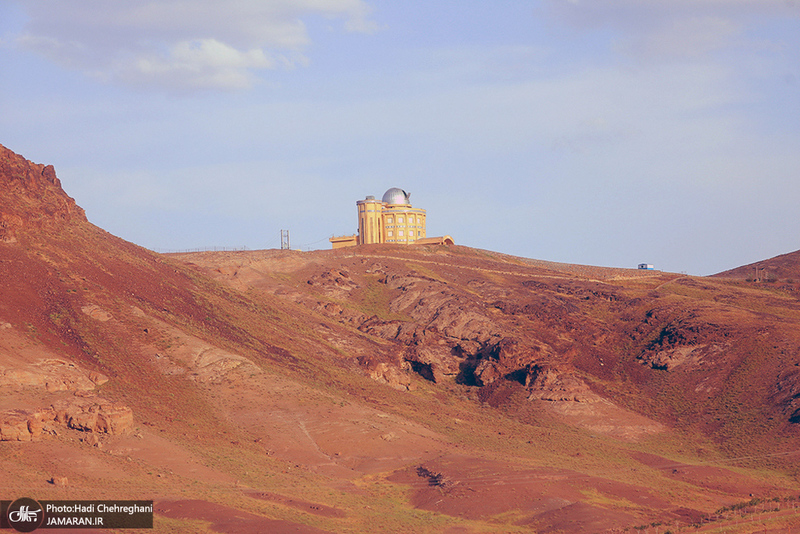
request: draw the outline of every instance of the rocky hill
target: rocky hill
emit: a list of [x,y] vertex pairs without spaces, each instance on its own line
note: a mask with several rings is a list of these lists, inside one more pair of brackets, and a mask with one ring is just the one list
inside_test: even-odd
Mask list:
[[0,252],[0,485],[10,497],[155,499],[158,532],[600,532],[645,527],[690,532],[703,520],[721,529],[734,522],[741,533],[796,524],[797,462],[800,440],[800,303],[793,292],[729,276],[701,278],[667,273],[556,264],[455,246],[406,247],[381,245],[318,252],[268,251],[158,255],[117,238],[92,225],[62,189],[54,171],[0,147],[0,220],[4,226]]
[[756,282],[777,283],[786,286],[793,287],[800,282],[800,250],[739,267],[714,275],[716,277],[745,279],[752,282]]
[[0,144],[0,185],[4,193],[0,196],[0,242],[11,243],[16,240],[16,234],[24,229],[43,231],[51,231],[56,229],[63,223],[73,221],[86,221],[85,214],[63,190],[53,167],[33,163],[17,155]]

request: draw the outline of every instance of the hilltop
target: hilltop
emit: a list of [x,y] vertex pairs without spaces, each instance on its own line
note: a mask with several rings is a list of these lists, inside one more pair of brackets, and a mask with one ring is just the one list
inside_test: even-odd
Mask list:
[[[727,276],[693,277],[669,273],[558,264],[463,247],[376,245],[315,252],[278,251],[218,252],[159,255],[118,238],[94,226],[61,187],[54,171],[0,147],[0,217],[4,231],[0,249],[0,388],[0,485],[11,498],[155,499],[158,532],[599,532],[656,524],[678,533],[706,517],[723,527],[732,513],[753,512],[758,503],[792,504],[800,489],[795,465],[800,443],[800,304],[793,293]],[[776,529],[800,520],[791,508],[769,513],[745,514],[754,532],[767,519]]]
[[800,280],[800,250],[732,269],[713,276],[718,277],[748,279],[751,281],[780,282],[784,284],[797,284]]

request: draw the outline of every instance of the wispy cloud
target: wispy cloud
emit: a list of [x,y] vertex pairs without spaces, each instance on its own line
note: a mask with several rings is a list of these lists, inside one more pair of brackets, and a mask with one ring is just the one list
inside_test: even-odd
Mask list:
[[258,70],[301,65],[307,61],[304,52],[311,42],[304,19],[313,16],[343,19],[345,32],[372,32],[378,28],[370,18],[370,8],[361,0],[238,0],[227,2],[212,0],[129,0],[122,2],[103,0],[87,0],[77,3],[56,3],[44,0],[21,0],[20,4],[28,17],[27,25],[16,41],[18,45],[37,52],[68,68],[76,68],[101,79],[154,88],[175,90],[212,89],[233,90],[251,87],[256,82]]
[[622,42],[618,49],[632,56],[639,58],[668,58],[687,59],[698,58],[727,46],[741,31],[741,26],[733,20],[725,17],[701,17],[678,18],[665,25],[646,33],[638,33]]
[[693,59],[720,50],[744,37],[749,26],[756,25],[761,17],[787,17],[800,18],[800,2],[793,0],[549,0],[545,3],[551,14],[579,29],[612,29],[617,35],[616,51],[640,60]]

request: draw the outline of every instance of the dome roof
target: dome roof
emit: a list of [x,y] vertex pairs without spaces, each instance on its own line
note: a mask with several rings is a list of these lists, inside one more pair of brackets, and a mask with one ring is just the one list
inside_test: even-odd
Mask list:
[[406,204],[410,204],[410,194],[399,188],[393,187],[385,192],[382,198],[382,202],[386,203],[390,205]]

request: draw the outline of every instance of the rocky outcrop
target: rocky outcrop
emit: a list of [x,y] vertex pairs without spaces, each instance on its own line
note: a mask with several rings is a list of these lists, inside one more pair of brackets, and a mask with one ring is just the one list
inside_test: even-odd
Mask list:
[[259,373],[262,371],[252,361],[244,357],[234,354],[228,352],[218,348],[209,346],[202,348],[191,356],[188,360],[194,371],[192,377],[201,382],[218,382],[222,380],[234,371],[250,374]]
[[244,357],[210,345],[199,339],[176,329],[170,329],[179,345],[163,354],[154,354],[153,359],[165,374],[186,374],[189,379],[204,383],[218,383],[224,380],[229,380],[236,376],[243,376],[257,374],[261,372],[260,368],[250,360]]
[[63,360],[50,358],[52,359],[43,359],[20,368],[0,368],[0,387],[12,387],[16,388],[25,387],[43,388],[49,392],[66,391],[90,391],[108,381],[107,377],[101,373],[81,369],[74,364]]
[[444,282],[420,275],[412,271],[411,273],[386,277],[386,284],[391,289],[399,290],[400,294],[390,303],[390,310],[397,313],[405,313],[423,326],[425,331],[434,333],[454,341],[469,340],[486,343],[493,337],[502,337],[496,333],[497,327],[487,316],[486,307],[480,299],[462,290],[450,287]]
[[653,309],[647,313],[645,320],[633,336],[653,337],[638,357],[640,363],[656,369],[669,371],[679,367],[686,369],[696,368],[706,363],[712,363],[714,359],[725,353],[731,347],[735,333],[730,329],[700,318],[700,310]]
[[13,213],[0,212],[0,242],[11,243],[16,242],[16,231],[23,226],[23,218]]
[[642,363],[650,366],[655,369],[668,370],[672,370],[677,367],[682,366],[687,369],[694,368],[702,365],[706,358],[714,356],[723,352],[726,347],[716,344],[700,344],[691,346],[680,346],[669,349],[656,352],[646,352],[639,357]]
[[530,371],[536,363],[552,356],[552,350],[548,346],[533,339],[523,341],[515,337],[505,337],[485,350],[485,356],[479,362],[475,369],[474,373],[477,385],[488,385],[501,378],[512,379],[528,386],[530,382]]
[[412,381],[406,369],[404,369],[402,364],[390,363],[383,361],[377,361],[376,359],[367,357],[361,357],[358,362],[367,369],[369,375],[372,379],[386,384],[401,391],[405,391],[413,389]]
[[307,282],[308,285],[322,290],[330,296],[341,297],[354,289],[358,288],[358,284],[353,281],[348,271],[343,269],[330,269],[310,278]]
[[546,366],[533,366],[530,371],[527,379],[530,392],[530,400],[561,401],[571,401],[587,403],[599,402],[601,398],[590,390],[587,384],[580,378],[574,374],[567,372],[563,372],[555,368]]
[[[363,274],[373,278],[363,280],[355,270],[342,267],[320,271],[307,279],[307,285],[334,299],[345,297],[353,291],[377,282],[383,289],[372,287],[370,291],[388,304],[387,311],[391,318],[366,315],[337,302],[315,300],[312,306],[316,311],[370,335],[398,343],[402,348],[396,361],[358,358],[369,377],[404,390],[409,371],[435,383],[450,381],[481,387],[493,386],[500,381],[516,382],[528,389],[531,400],[594,402],[600,399],[576,373],[562,366],[574,352],[586,350],[590,356],[596,352],[596,340],[604,338],[599,333],[588,344],[580,341],[587,337],[585,316],[579,304],[585,302],[604,306],[625,304],[626,299],[617,288],[606,284],[564,280],[556,281],[521,280],[518,285],[501,285],[485,280],[472,280],[464,285],[452,284],[416,270],[394,269],[388,265],[372,264]],[[559,336],[547,335],[554,327],[563,333]],[[595,329],[605,333],[603,322],[597,322]],[[308,305],[299,295],[296,302]]]
[[0,186],[5,191],[0,200],[0,242],[11,243],[16,242],[19,233],[27,229],[51,228],[70,221],[86,221],[85,213],[64,191],[52,165],[36,164],[0,145]]
[[0,441],[35,441],[41,439],[44,431],[50,431],[46,427],[46,423],[54,421],[54,412],[50,409],[31,411],[15,409],[0,412]]
[[[150,328],[170,337],[172,346],[156,351],[149,347],[147,359],[164,375],[182,375],[190,380],[201,383],[219,383],[262,373],[261,368],[250,359],[209,344],[201,339],[146,314],[140,308],[134,308],[134,314],[140,318],[147,318]],[[95,309],[92,316],[97,315],[99,310]],[[102,321],[101,317],[94,317]]]
[[394,313],[411,317],[411,321],[390,320],[386,322],[373,315],[359,326],[360,330],[383,338],[396,341],[406,346],[403,358],[417,374],[433,382],[448,380],[472,381],[471,370],[475,366],[474,362],[487,347],[495,344],[503,338],[500,328],[487,317],[485,307],[479,299],[465,292],[450,287],[444,282],[412,272],[399,275],[386,275],[381,279],[395,295],[388,307]]
[[[573,312],[573,308],[559,300],[553,305],[549,300],[530,297],[527,305],[521,307],[506,303],[495,303],[489,306],[477,295],[414,271],[395,273],[373,266],[369,274],[379,275],[378,282],[383,284],[388,295],[388,311],[397,316],[409,319],[383,319],[375,315],[368,316],[334,302],[318,302],[314,308],[321,313],[373,336],[396,342],[405,347],[398,362],[385,362],[381,367],[371,362],[367,369],[368,374],[375,379],[397,386],[397,376],[405,376],[405,371],[409,370],[432,382],[454,381],[483,387],[501,379],[510,379],[525,384],[532,365],[555,354],[553,348],[531,336],[523,340],[494,318],[499,308],[504,314],[525,313],[549,313],[555,307],[560,312]],[[358,287],[350,272],[344,269],[325,271],[310,278],[307,283],[332,295]],[[483,284],[479,289],[491,293],[494,289]]]
[[108,434],[128,434],[133,428],[133,412],[129,407],[97,397],[92,398],[76,398],[54,404],[52,408],[55,416],[54,420],[65,425],[70,428],[81,431]]
[[0,441],[37,441],[48,435],[59,435],[58,426],[85,432],[115,435],[129,433],[133,428],[133,413],[130,408],[98,397],[75,397],[59,401],[47,408],[32,410],[13,409],[0,412]]
[[[94,389],[108,381],[108,377],[98,372],[85,370],[70,362],[55,358],[44,358],[21,367],[0,368],[0,386],[8,391],[29,389],[46,391],[52,399],[58,399],[50,407],[35,409],[10,409],[0,413],[0,441],[37,441],[48,435],[57,435],[59,426],[87,432],[109,434],[120,434],[129,432],[133,425],[133,414],[130,408],[96,396]],[[71,396],[63,398],[64,394],[70,392]]]

